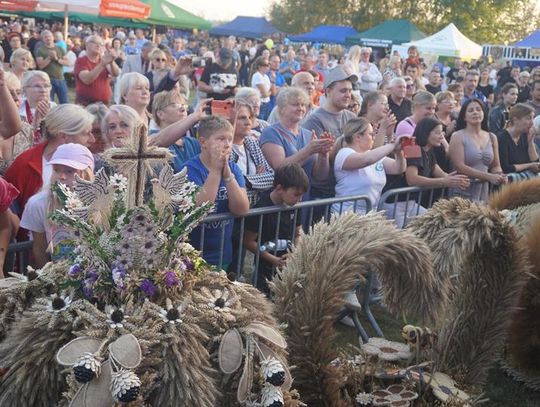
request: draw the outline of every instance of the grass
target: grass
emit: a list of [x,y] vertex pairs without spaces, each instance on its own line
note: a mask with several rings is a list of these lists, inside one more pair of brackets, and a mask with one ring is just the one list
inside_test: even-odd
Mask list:
[[[490,400],[485,405],[491,407],[540,407],[540,392],[536,392],[529,389],[507,375],[495,364],[489,374],[484,396]],[[382,308],[378,306],[374,306],[372,310],[386,338],[390,340],[402,341],[401,334],[401,330],[404,324],[401,321],[397,320]],[[336,346],[341,348],[348,344],[359,345],[358,336],[355,329],[341,324],[337,324],[337,337]],[[368,332],[369,335],[375,335],[366,318],[362,316],[360,319],[364,327]]]

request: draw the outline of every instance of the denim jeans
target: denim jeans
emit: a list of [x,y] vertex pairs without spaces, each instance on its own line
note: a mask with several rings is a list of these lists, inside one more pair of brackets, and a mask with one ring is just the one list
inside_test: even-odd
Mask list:
[[57,95],[58,97],[59,104],[63,104],[68,103],[68,91],[67,84],[65,79],[51,79],[51,83],[52,87],[50,95],[51,100],[54,101],[54,96]]
[[258,118],[262,120],[267,120],[271,112],[271,107],[270,102],[265,102],[267,103],[261,103],[260,110],[260,112]]

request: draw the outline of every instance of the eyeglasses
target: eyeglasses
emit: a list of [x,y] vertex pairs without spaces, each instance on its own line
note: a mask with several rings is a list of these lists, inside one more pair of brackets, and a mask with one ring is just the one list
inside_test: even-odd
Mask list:
[[167,107],[171,107],[175,110],[179,110],[181,114],[182,113],[186,112],[188,109],[188,105],[186,104],[182,104],[174,103],[166,106],[167,109]]
[[413,84],[407,84],[406,87],[407,89],[411,89],[415,87],[415,85]]
[[52,85],[48,84],[44,85],[32,85],[26,86],[26,88],[30,88],[34,90],[47,90],[51,89]]

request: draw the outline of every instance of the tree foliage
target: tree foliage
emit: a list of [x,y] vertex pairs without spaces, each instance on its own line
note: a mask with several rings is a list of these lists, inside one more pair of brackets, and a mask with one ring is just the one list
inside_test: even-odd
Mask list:
[[270,15],[274,25],[287,33],[299,33],[308,31],[321,24],[351,25],[360,31],[366,30],[381,22],[390,19],[408,19],[427,34],[432,34],[452,22],[468,37],[479,43],[509,43],[520,39],[540,25],[540,12],[536,8],[536,0],[485,0],[479,1],[465,0],[296,0],[280,0],[271,6]]

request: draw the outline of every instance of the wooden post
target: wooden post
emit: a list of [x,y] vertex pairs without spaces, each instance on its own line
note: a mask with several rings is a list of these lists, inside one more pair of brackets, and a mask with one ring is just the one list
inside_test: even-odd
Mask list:
[[69,22],[68,13],[68,6],[66,3],[64,6],[64,31],[63,33],[64,37],[64,41],[68,42],[67,41],[68,35],[68,31],[69,27],[68,26]]

